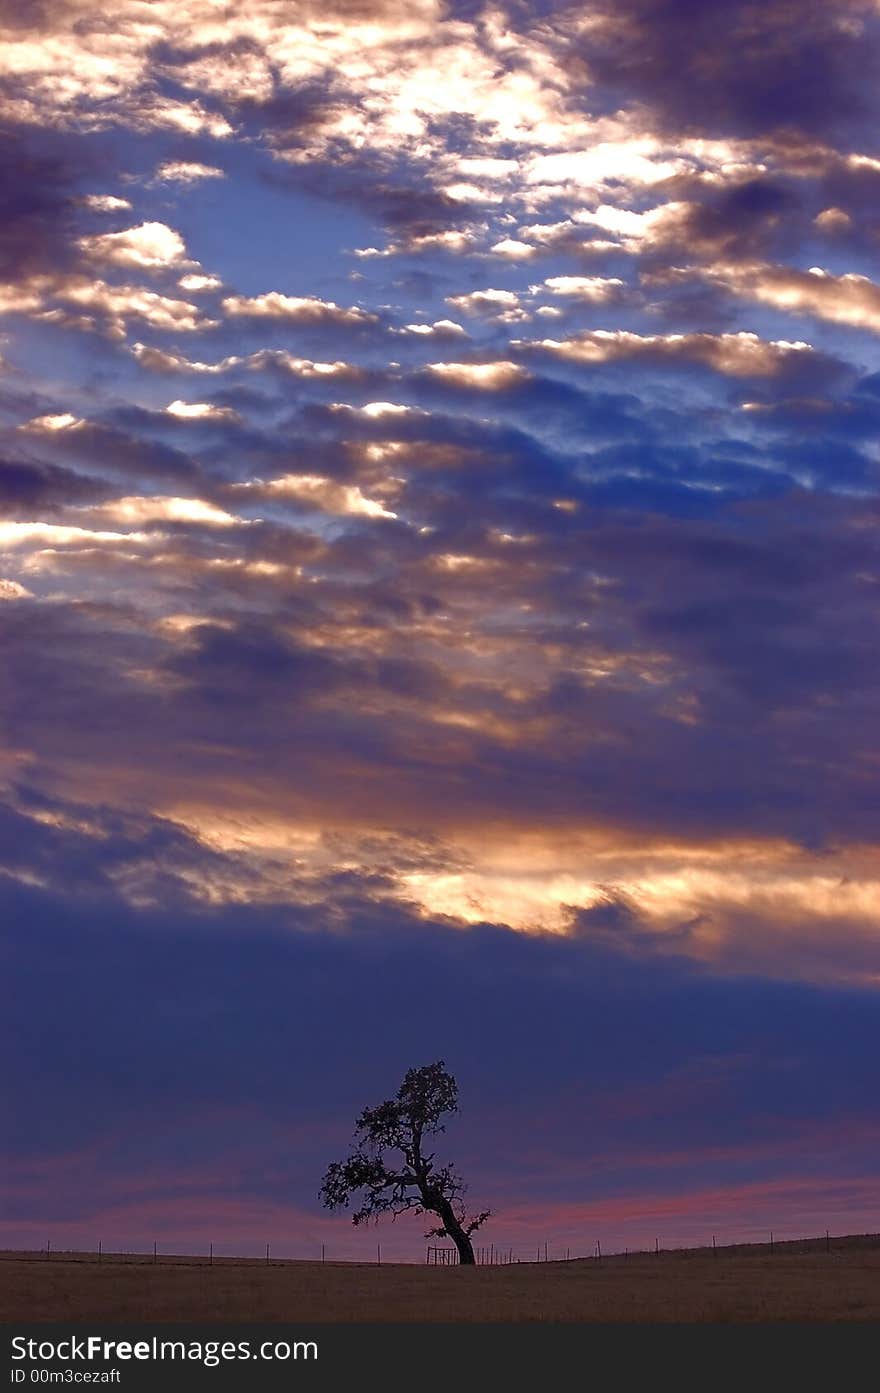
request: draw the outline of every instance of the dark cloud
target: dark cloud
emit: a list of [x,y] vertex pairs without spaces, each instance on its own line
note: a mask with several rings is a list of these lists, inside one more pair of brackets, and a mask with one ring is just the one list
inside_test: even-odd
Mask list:
[[73,151],[69,143],[63,144],[57,139],[6,127],[0,149],[0,282],[17,282],[34,275],[56,272],[70,260],[69,242],[75,219],[74,196],[77,178],[82,172],[82,153]]
[[109,478],[124,481],[127,487],[137,479],[166,486],[170,483],[189,484],[197,481],[203,476],[199,465],[184,451],[161,440],[150,439],[142,427],[161,425],[165,434],[174,429],[169,418],[153,418],[138,409],[122,408],[116,414],[122,426],[110,422],[84,421],[74,429],[40,435],[40,451],[58,458],[69,459]]
[[43,514],[55,514],[59,508],[69,504],[85,504],[100,501],[108,496],[110,489],[104,481],[49,463],[7,458],[0,460],[0,512],[9,517],[31,518],[35,510]]
[[605,10],[605,26],[588,29],[582,52],[592,79],[605,94],[610,110],[621,103],[645,106],[668,134],[757,137],[778,130],[793,130],[827,138],[868,129],[876,98],[878,50],[875,15],[868,3],[793,3],[781,0],[759,7],[739,0],[720,8],[709,0],[627,0]]

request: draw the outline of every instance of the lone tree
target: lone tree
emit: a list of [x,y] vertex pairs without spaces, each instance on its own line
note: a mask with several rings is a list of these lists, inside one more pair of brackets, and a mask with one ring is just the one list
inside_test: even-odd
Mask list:
[[361,1192],[360,1206],[352,1216],[355,1226],[388,1212],[395,1216],[406,1211],[434,1214],[441,1222],[425,1236],[449,1237],[457,1247],[460,1264],[475,1264],[471,1235],[491,1215],[488,1209],[469,1219],[462,1199],[466,1187],[451,1165],[435,1166],[434,1152],[425,1150],[426,1141],[445,1130],[440,1117],[458,1111],[456,1081],[441,1061],[408,1071],[395,1097],[363,1111],[356,1121],[355,1148],[347,1160],[330,1164],[318,1196],[329,1210],[347,1208],[355,1192]]

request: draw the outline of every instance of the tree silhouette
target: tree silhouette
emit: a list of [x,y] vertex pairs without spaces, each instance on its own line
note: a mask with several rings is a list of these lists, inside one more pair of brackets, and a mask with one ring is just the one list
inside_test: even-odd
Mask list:
[[318,1196],[329,1210],[347,1208],[352,1197],[360,1191],[360,1206],[352,1215],[355,1226],[389,1212],[395,1216],[406,1211],[434,1214],[441,1222],[425,1236],[449,1237],[457,1247],[460,1264],[475,1264],[471,1235],[491,1215],[489,1209],[469,1218],[462,1200],[466,1187],[451,1165],[436,1166],[433,1151],[425,1152],[425,1141],[446,1130],[439,1118],[458,1111],[456,1081],[441,1061],[408,1070],[395,1097],[363,1111],[356,1121],[354,1150],[347,1160],[329,1165]]

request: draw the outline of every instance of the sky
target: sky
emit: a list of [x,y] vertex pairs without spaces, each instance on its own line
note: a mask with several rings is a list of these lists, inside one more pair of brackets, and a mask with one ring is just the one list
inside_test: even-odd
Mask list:
[[520,1252],[606,1249],[880,1230],[878,740],[880,189],[878,0],[609,0],[586,4],[258,0],[4,0],[0,5],[0,914],[4,971],[0,1245],[143,1248],[307,1255],[422,1257],[424,1220],[358,1230],[317,1201],[325,1166],[346,1155],[358,1111],[394,1093],[406,1069],[442,1058],[458,1080],[461,1110],[440,1142],[491,1217],[484,1240]]

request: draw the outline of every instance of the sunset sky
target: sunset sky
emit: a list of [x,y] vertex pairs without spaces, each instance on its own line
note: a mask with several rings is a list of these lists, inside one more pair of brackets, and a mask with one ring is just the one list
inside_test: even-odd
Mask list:
[[393,1092],[406,1069],[441,1057],[459,1081],[462,1109],[443,1144],[492,1218],[485,1240],[520,1251],[605,1248],[880,1230],[880,936],[878,650],[880,482],[880,0],[600,0],[593,4],[346,0],[5,0],[0,6],[0,627],[0,897],[4,968],[1,1246],[200,1247],[294,1255],[423,1255],[423,1221],[363,1232],[321,1210],[316,1194],[327,1162],[345,1155],[357,1111]]

